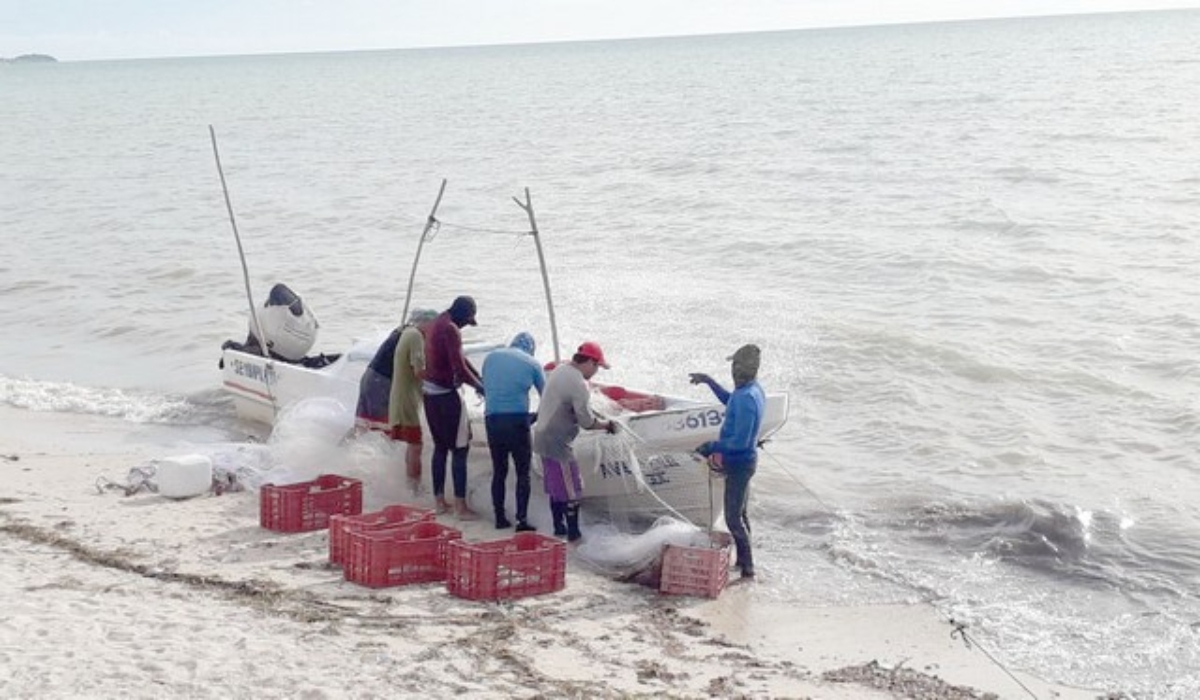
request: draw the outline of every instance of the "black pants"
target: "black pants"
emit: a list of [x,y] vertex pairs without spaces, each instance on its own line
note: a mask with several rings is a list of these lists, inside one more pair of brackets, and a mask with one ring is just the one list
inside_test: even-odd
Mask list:
[[726,524],[734,541],[737,557],[737,564],[744,574],[754,575],[754,567],[750,541],[750,524],[748,516],[749,483],[756,470],[755,464],[727,469],[724,497],[724,509]]
[[493,474],[491,487],[494,512],[498,518],[504,513],[509,459],[511,455],[516,477],[516,517],[518,521],[525,521],[531,492],[530,474],[532,453],[530,431],[530,418],[528,413],[514,414],[498,414],[485,416],[489,448],[492,460]]
[[466,497],[467,481],[467,467],[469,446],[457,447],[458,428],[464,408],[457,390],[441,394],[425,394],[423,400],[427,419],[434,445],[431,466],[433,491],[436,497],[444,497],[445,487],[447,457],[453,459],[451,464],[454,496],[461,499]]

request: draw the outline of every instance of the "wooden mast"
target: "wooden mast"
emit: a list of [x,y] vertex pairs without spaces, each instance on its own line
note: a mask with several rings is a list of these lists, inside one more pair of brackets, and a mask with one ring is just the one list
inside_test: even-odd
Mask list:
[[525,203],[513,196],[513,201],[527,213],[531,228],[531,233],[534,239],[538,256],[550,321],[555,363],[561,362],[560,348],[556,320],[547,268],[533,208],[529,188],[524,188]]
[[214,127],[210,123],[209,128],[211,142],[228,214],[234,235],[241,264],[253,330],[259,342],[259,351],[266,363],[263,382],[270,400],[273,413],[278,413],[278,407],[270,380],[272,374],[271,370],[273,363],[268,348],[268,340],[263,331],[257,314],[248,273],[248,268],[233,209],[229,192],[220,159]]
[[400,323],[406,322],[410,305],[416,272],[423,247],[431,231],[437,223],[436,214],[447,184],[447,180],[443,178],[434,204],[428,217],[420,239],[410,274],[403,310],[400,319]]

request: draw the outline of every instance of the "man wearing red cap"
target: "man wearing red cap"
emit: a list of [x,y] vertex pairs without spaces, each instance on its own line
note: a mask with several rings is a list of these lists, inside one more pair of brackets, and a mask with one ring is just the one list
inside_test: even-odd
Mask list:
[[545,490],[549,496],[555,536],[566,536],[570,542],[582,538],[577,519],[583,486],[579,467],[571,447],[581,429],[615,431],[615,423],[598,418],[591,410],[588,382],[601,367],[610,368],[598,343],[588,341],[580,346],[570,362],[559,365],[549,375],[539,408],[534,430],[533,449],[540,455],[543,467]]

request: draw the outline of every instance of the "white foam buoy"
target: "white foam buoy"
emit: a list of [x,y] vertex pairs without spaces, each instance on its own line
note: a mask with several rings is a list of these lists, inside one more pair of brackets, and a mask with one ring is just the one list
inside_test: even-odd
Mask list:
[[197,496],[209,491],[212,487],[213,471],[211,459],[204,455],[185,455],[164,458],[157,464],[156,477],[159,494],[168,498],[179,499]]

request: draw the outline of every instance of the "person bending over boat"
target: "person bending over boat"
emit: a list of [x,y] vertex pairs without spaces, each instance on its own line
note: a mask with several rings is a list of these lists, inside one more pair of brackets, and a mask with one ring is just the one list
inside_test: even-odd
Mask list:
[[570,542],[581,538],[578,521],[583,485],[579,467],[571,447],[581,429],[615,431],[615,422],[598,418],[591,410],[588,382],[601,367],[609,368],[601,348],[596,342],[585,342],[580,346],[570,362],[559,365],[550,374],[540,404],[534,429],[533,448],[540,456],[544,474],[544,485],[549,498],[555,536],[566,536]]
[[705,373],[692,373],[688,376],[693,384],[705,383],[727,408],[718,440],[706,442],[697,448],[698,453],[709,459],[710,464],[725,474],[724,510],[727,527],[735,543],[737,562],[743,578],[752,578],[755,574],[750,539],[750,523],[748,517],[748,496],[750,480],[756,472],[758,436],[761,428],[765,404],[765,393],[756,380],[762,353],[757,345],[747,344],[738,349],[728,360],[732,361],[731,372],[735,387],[734,392],[729,392]]
[[479,517],[468,507],[466,499],[467,472],[470,432],[468,417],[458,390],[464,383],[474,387],[479,394],[486,395],[480,374],[465,356],[460,329],[468,325],[476,325],[476,302],[469,296],[458,296],[450,308],[439,315],[430,326],[426,339],[426,370],[422,386],[426,417],[434,445],[431,467],[434,494],[439,512],[448,512],[451,508],[445,497],[446,458],[450,455],[455,502],[455,514],[463,521]]
[[421,455],[423,443],[420,416],[422,400],[422,382],[426,368],[425,335],[438,314],[431,309],[416,309],[410,313],[408,321],[399,334],[393,355],[393,368],[388,407],[389,436],[394,440],[406,443],[405,462],[408,485],[413,496],[419,495],[422,473]]
[[[391,418],[391,402],[394,386],[393,379],[395,372],[395,357],[402,334],[405,329],[417,323],[427,324],[437,315],[435,311],[423,310],[414,310],[410,315],[408,322],[394,329],[379,347],[360,380],[359,394],[356,409],[356,426],[360,431],[369,430],[377,430],[384,431],[394,438],[392,427],[394,423]],[[423,351],[420,363],[424,363]],[[419,444],[420,436],[418,431],[417,438]]]
[[534,357],[536,345],[533,335],[523,331],[514,337],[509,347],[490,352],[482,366],[482,378],[486,393],[485,420],[489,448],[493,464],[492,497],[496,529],[505,529],[512,526],[505,513],[506,485],[510,454],[516,477],[516,531],[536,531],[527,521],[530,492],[531,445],[529,401],[529,390],[536,389],[540,395],[545,388],[545,373]]

